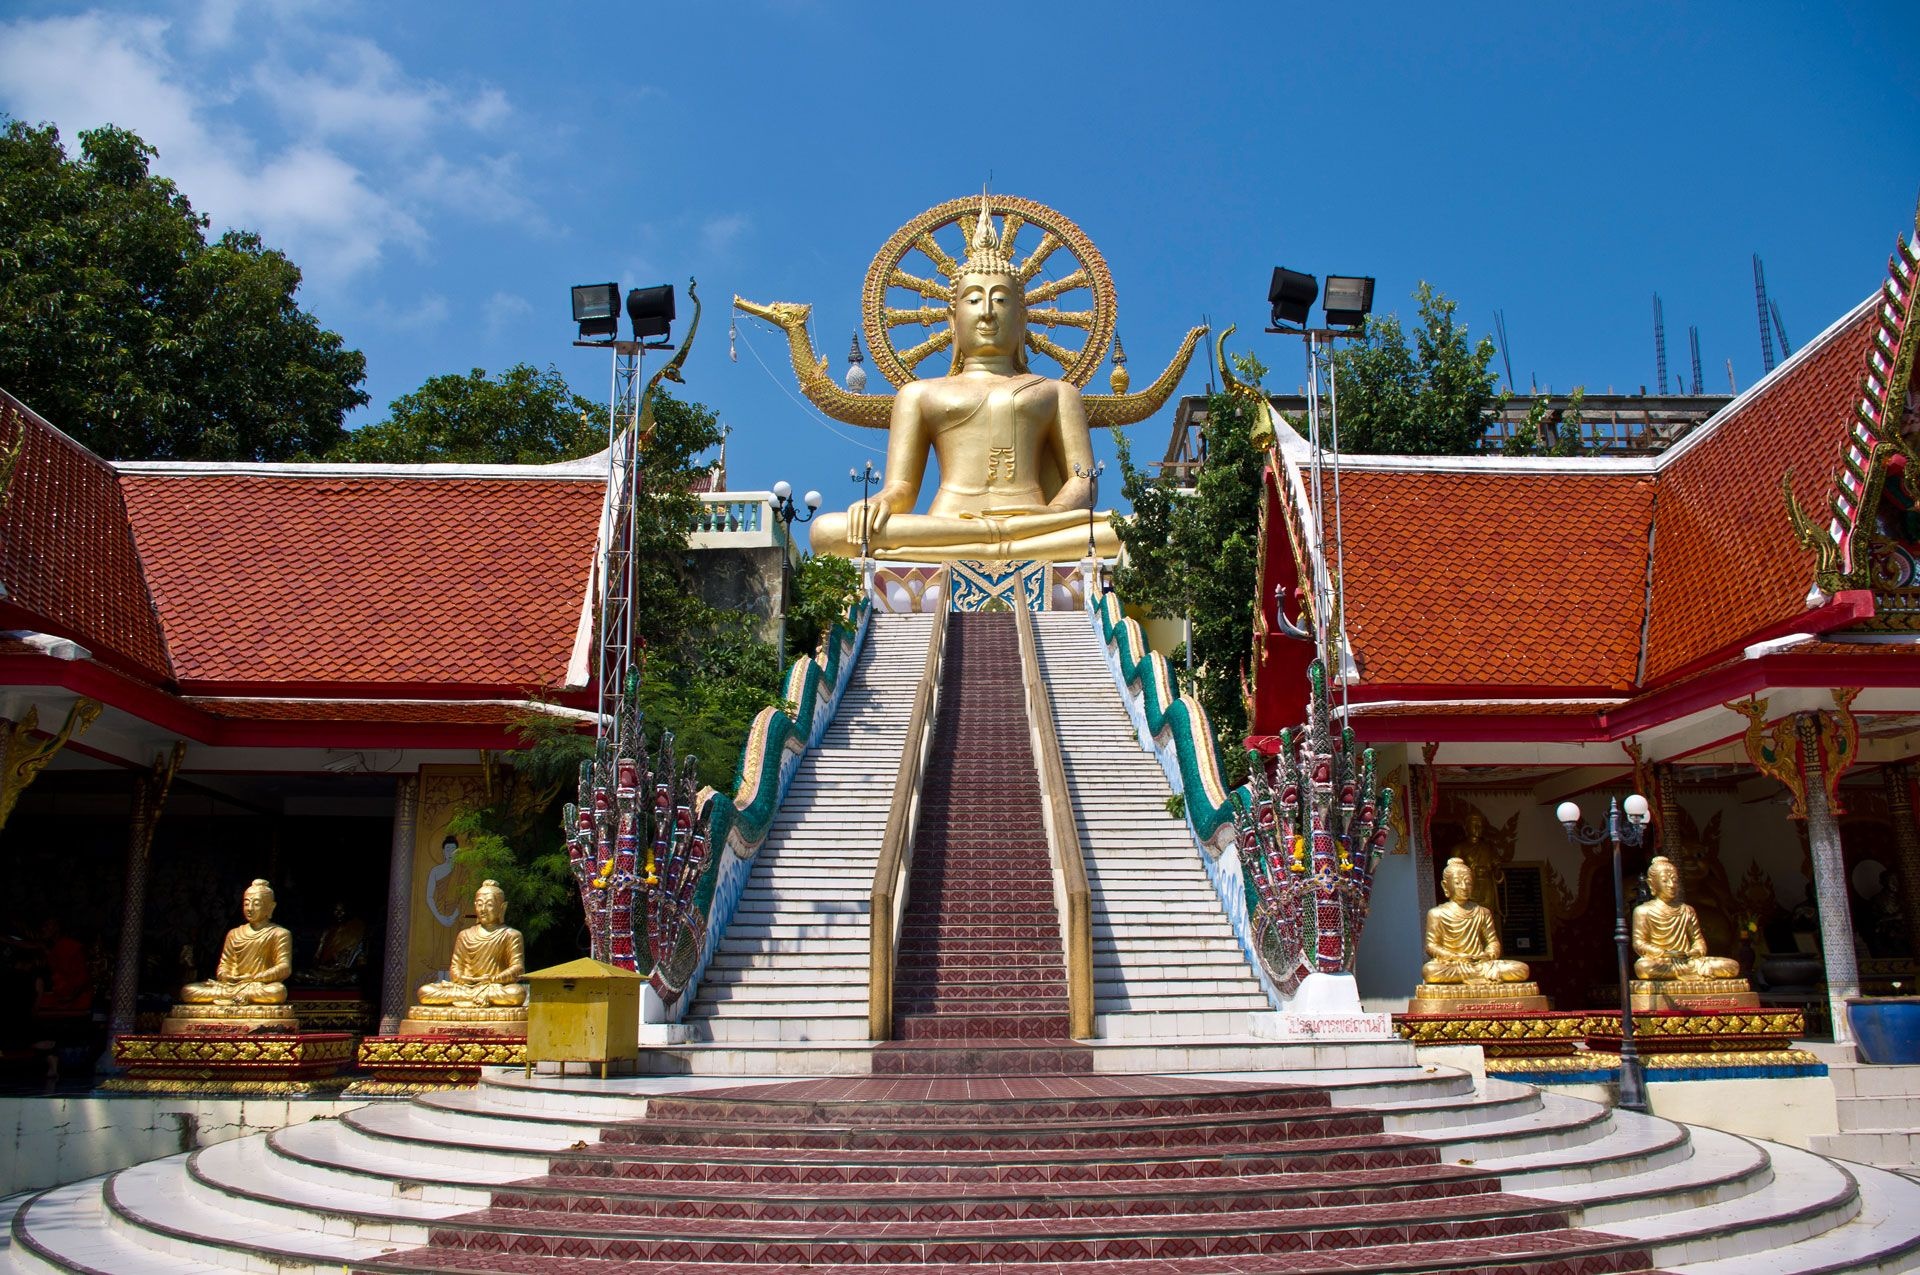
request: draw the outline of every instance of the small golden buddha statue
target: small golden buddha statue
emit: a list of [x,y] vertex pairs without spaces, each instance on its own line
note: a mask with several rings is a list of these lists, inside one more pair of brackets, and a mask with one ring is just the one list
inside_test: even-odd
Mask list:
[[1654,897],[1634,908],[1630,934],[1636,957],[1632,990],[1634,1008],[1713,1008],[1757,1004],[1757,998],[1741,976],[1738,961],[1709,955],[1695,909],[1679,900],[1680,880],[1677,866],[1665,856],[1655,856],[1645,875]]
[[1467,840],[1456,846],[1449,862],[1461,861],[1470,869],[1472,876],[1471,895],[1474,901],[1490,909],[1496,907],[1497,889],[1503,874],[1501,858],[1496,847],[1486,838],[1486,818],[1476,809],[1467,814],[1466,824]]
[[244,892],[242,903],[246,923],[227,932],[213,979],[185,984],[165,1026],[165,1031],[256,1030],[264,1028],[297,1030],[297,1020],[287,1004],[287,981],[292,969],[293,942],[291,933],[284,927],[270,923],[275,907],[275,894],[265,879],[254,879]]
[[[891,414],[885,484],[867,501],[815,519],[810,529],[813,551],[858,558],[864,540],[875,558],[912,561],[969,559],[1062,561],[1082,558],[1087,550],[1092,480],[1077,473],[1094,468],[1090,431],[1081,392],[1074,384],[1029,372],[1026,359],[1027,307],[1022,283],[1002,245],[983,201],[966,257],[953,279],[951,304],[955,357],[948,376],[909,382],[895,396]],[[1095,550],[1109,558],[1120,549],[1107,512],[1090,515]],[[915,514],[930,451],[939,463],[940,484],[927,514]]]
[[454,1028],[492,1032],[519,1033],[525,1030],[528,987],[522,980],[526,968],[522,933],[504,924],[507,902],[499,883],[488,878],[474,894],[476,923],[456,935],[446,979],[427,983],[418,989],[416,1006],[400,1027],[401,1034],[441,1033]]
[[1447,899],[1427,913],[1423,939],[1428,960],[1422,968],[1422,980],[1408,1009],[1412,1013],[1458,1013],[1468,1009],[1545,1009],[1547,1002],[1530,978],[1528,965],[1504,958],[1493,911],[1474,899],[1475,875],[1471,866],[1458,856],[1448,861],[1441,879]]
[[349,914],[343,901],[335,903],[331,922],[322,932],[315,946],[312,964],[293,976],[294,983],[319,987],[350,987],[358,983],[366,964],[365,922]]

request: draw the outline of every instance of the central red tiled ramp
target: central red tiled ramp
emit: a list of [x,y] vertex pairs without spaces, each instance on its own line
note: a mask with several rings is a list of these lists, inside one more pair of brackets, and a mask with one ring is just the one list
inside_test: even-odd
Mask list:
[[471,1271],[684,1272],[719,1269],[1053,1269],[1092,1262],[1116,1275],[1213,1272],[1424,1271],[1600,1272],[1650,1270],[1649,1252],[1617,1237],[1570,1226],[1565,1205],[1504,1191],[1499,1178],[1468,1163],[1443,1163],[1434,1142],[1385,1132],[1380,1113],[1332,1103],[1328,1091],[1311,1085],[1154,1076],[868,1077],[750,1085],[652,1097],[645,1118],[606,1126],[597,1141],[552,1157],[548,1173],[494,1190],[490,1207],[436,1223],[427,1246],[369,1265],[367,1269]]

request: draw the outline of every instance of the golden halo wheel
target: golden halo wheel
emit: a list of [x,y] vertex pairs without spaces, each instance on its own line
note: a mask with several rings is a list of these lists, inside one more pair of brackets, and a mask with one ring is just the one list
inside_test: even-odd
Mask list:
[[[1026,349],[1058,364],[1061,378],[1083,389],[1106,357],[1114,336],[1117,307],[1112,277],[1102,256],[1077,225],[1044,204],[1011,196],[987,195],[988,212],[998,223],[1002,246],[1014,266],[1028,303]],[[897,388],[922,376],[919,367],[929,356],[952,347],[951,289],[980,209],[980,196],[966,196],[933,207],[902,226],[883,246],[868,269],[862,293],[863,330],[877,370]],[[896,343],[896,332],[931,328],[925,338],[904,346]]]

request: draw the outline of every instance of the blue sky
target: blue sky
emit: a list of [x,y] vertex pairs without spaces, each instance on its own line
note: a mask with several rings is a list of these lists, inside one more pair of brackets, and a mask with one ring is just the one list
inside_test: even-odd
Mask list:
[[[737,362],[728,361],[729,298],[812,301],[821,344],[839,374],[867,262],[891,230],[926,207],[982,186],[1051,203],[1086,229],[1112,267],[1136,385],[1158,372],[1185,328],[1207,315],[1274,366],[1273,388],[1301,381],[1299,345],[1260,333],[1271,266],[1378,276],[1377,309],[1402,309],[1421,278],[1455,298],[1476,334],[1504,309],[1518,381],[1627,391],[1655,381],[1649,296],[1664,297],[1671,368],[1684,368],[1686,326],[1699,326],[1709,389],[1760,374],[1750,257],[1756,250],[1796,346],[1877,286],[1894,235],[1910,228],[1920,173],[1920,79],[1909,71],[1920,20],[1911,5],[1189,5],[907,6],[744,0],[703,6],[291,3],[84,7],[10,2],[0,20],[0,110],[74,131],[110,120],[159,145],[158,163],[217,224],[255,227],[306,270],[305,304],[367,355],[373,421],[392,398],[438,372],[554,362],[584,394],[605,393],[605,356],[571,348],[567,286],[614,277],[626,285],[699,279],[709,308],[685,387],[733,424],[732,486],[816,486],[841,505],[849,466],[885,454],[882,434],[825,424],[797,405],[777,334],[743,321]],[[1133,428],[1137,452],[1160,454],[1166,416]]]

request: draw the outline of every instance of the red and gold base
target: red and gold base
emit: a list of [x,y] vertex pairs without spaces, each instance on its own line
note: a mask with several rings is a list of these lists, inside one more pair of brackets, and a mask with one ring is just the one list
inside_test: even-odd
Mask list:
[[373,1075],[371,1079],[355,1081],[347,1090],[354,1094],[405,1094],[477,1084],[481,1069],[490,1066],[524,1066],[526,1043],[524,1031],[518,1037],[489,1032],[454,1034],[376,1036],[362,1039],[358,1052],[359,1067]]
[[[1787,1050],[1792,1041],[1805,1035],[1805,1016],[1799,1009],[1758,1008],[1717,1011],[1672,1010],[1634,1013],[1636,1047],[1642,1055],[1678,1053],[1696,1054]],[[1619,1015],[1594,1015],[1585,1039],[1589,1049],[1618,1054],[1623,1040]]]
[[1511,1009],[1492,1011],[1475,1007],[1473,1011],[1446,1013],[1410,1013],[1394,1015],[1395,1027],[1401,1036],[1417,1045],[1479,1045],[1488,1057],[1535,1057],[1571,1055],[1586,1036],[1592,1016],[1589,1011],[1563,1011]]
[[349,1080],[339,1074],[352,1062],[354,1038],[349,1033],[245,1032],[215,1033],[203,1030],[192,1034],[168,1033],[121,1036],[114,1043],[114,1060],[121,1074],[102,1082],[100,1089],[123,1092],[293,1095],[338,1092]]

